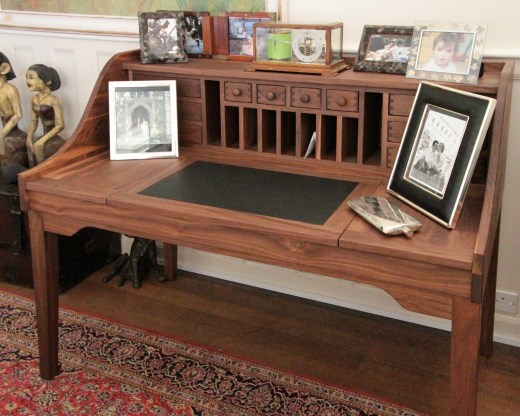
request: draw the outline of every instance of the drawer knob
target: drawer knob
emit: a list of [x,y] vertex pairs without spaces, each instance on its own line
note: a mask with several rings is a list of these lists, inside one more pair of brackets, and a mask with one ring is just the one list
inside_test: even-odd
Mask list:
[[338,106],[345,106],[347,102],[347,100],[343,97],[337,97],[336,102]]
[[240,96],[241,94],[241,90],[238,88],[236,88],[232,90],[232,95],[236,97]]
[[271,101],[275,98],[275,94],[272,92],[268,92],[266,95],[266,99],[270,101]]
[[307,103],[311,100],[310,99],[309,95],[305,94],[304,94],[300,97],[300,101],[303,103]]

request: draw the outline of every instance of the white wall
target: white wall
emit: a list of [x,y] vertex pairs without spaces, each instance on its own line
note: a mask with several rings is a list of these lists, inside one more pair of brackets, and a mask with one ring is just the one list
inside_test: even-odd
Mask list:
[[[66,128],[63,137],[69,137],[82,114],[95,80],[104,64],[115,52],[138,48],[137,23],[134,18],[105,18],[50,16],[38,14],[0,12],[0,50],[10,58],[18,76],[14,83],[20,90],[25,107],[24,114],[30,114],[27,105],[31,97],[24,84],[24,72],[32,63],[44,63],[56,68],[62,77],[62,88],[57,92],[64,104]],[[347,52],[356,52],[364,24],[397,25],[412,25],[418,21],[463,21],[489,24],[484,54],[489,57],[508,57],[520,59],[520,26],[513,11],[515,4],[512,0],[482,1],[449,1],[425,2],[398,0],[391,2],[367,0],[361,3],[322,0],[318,2],[307,0],[282,0],[284,5],[284,20],[292,22],[311,22],[320,23],[338,21],[344,22],[345,47]],[[386,293],[373,287],[212,254],[181,248],[179,255],[179,266],[184,269],[282,292],[444,329],[449,329],[450,322],[409,312],[403,309]],[[515,132],[520,131],[520,62],[518,62],[514,81],[512,110],[499,258],[498,290],[520,293],[520,257],[517,249],[520,245],[520,217],[514,208],[520,204],[518,193],[520,178],[515,169],[520,163],[520,143]],[[496,313],[495,340],[520,346],[520,314],[512,315]],[[35,30],[39,27],[55,28]]]

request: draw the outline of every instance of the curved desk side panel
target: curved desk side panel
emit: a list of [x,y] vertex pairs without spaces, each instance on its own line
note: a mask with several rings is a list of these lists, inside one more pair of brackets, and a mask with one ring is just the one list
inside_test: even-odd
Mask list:
[[19,175],[19,186],[21,198],[21,206],[24,211],[28,210],[27,182],[34,180],[56,170],[99,153],[108,152],[109,146],[109,117],[108,94],[108,85],[109,81],[128,80],[128,72],[122,68],[125,62],[137,59],[139,51],[130,51],[115,55],[106,63],[97,80],[82,117],[73,134],[63,147],[55,155],[36,167]]

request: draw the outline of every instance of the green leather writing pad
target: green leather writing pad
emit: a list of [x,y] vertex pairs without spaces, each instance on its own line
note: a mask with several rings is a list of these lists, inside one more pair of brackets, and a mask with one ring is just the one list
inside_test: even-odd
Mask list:
[[314,224],[324,224],[355,187],[357,183],[346,181],[243,167],[199,161],[186,167],[140,192],[143,195],[244,212],[291,220]]

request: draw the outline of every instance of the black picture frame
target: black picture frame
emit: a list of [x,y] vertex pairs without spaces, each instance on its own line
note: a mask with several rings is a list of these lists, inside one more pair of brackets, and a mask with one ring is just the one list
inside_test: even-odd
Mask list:
[[365,25],[363,31],[358,50],[353,70],[363,72],[373,72],[399,74],[405,74],[411,49],[413,30],[413,26],[387,26]]
[[423,81],[419,85],[413,106],[387,187],[388,192],[404,201],[446,227],[454,229],[483,143],[496,105],[496,99]]
[[160,11],[156,12],[141,12],[138,16],[141,57],[141,63],[179,63],[188,61],[188,56],[185,50],[186,40],[186,35],[184,17],[184,12],[168,11]]

